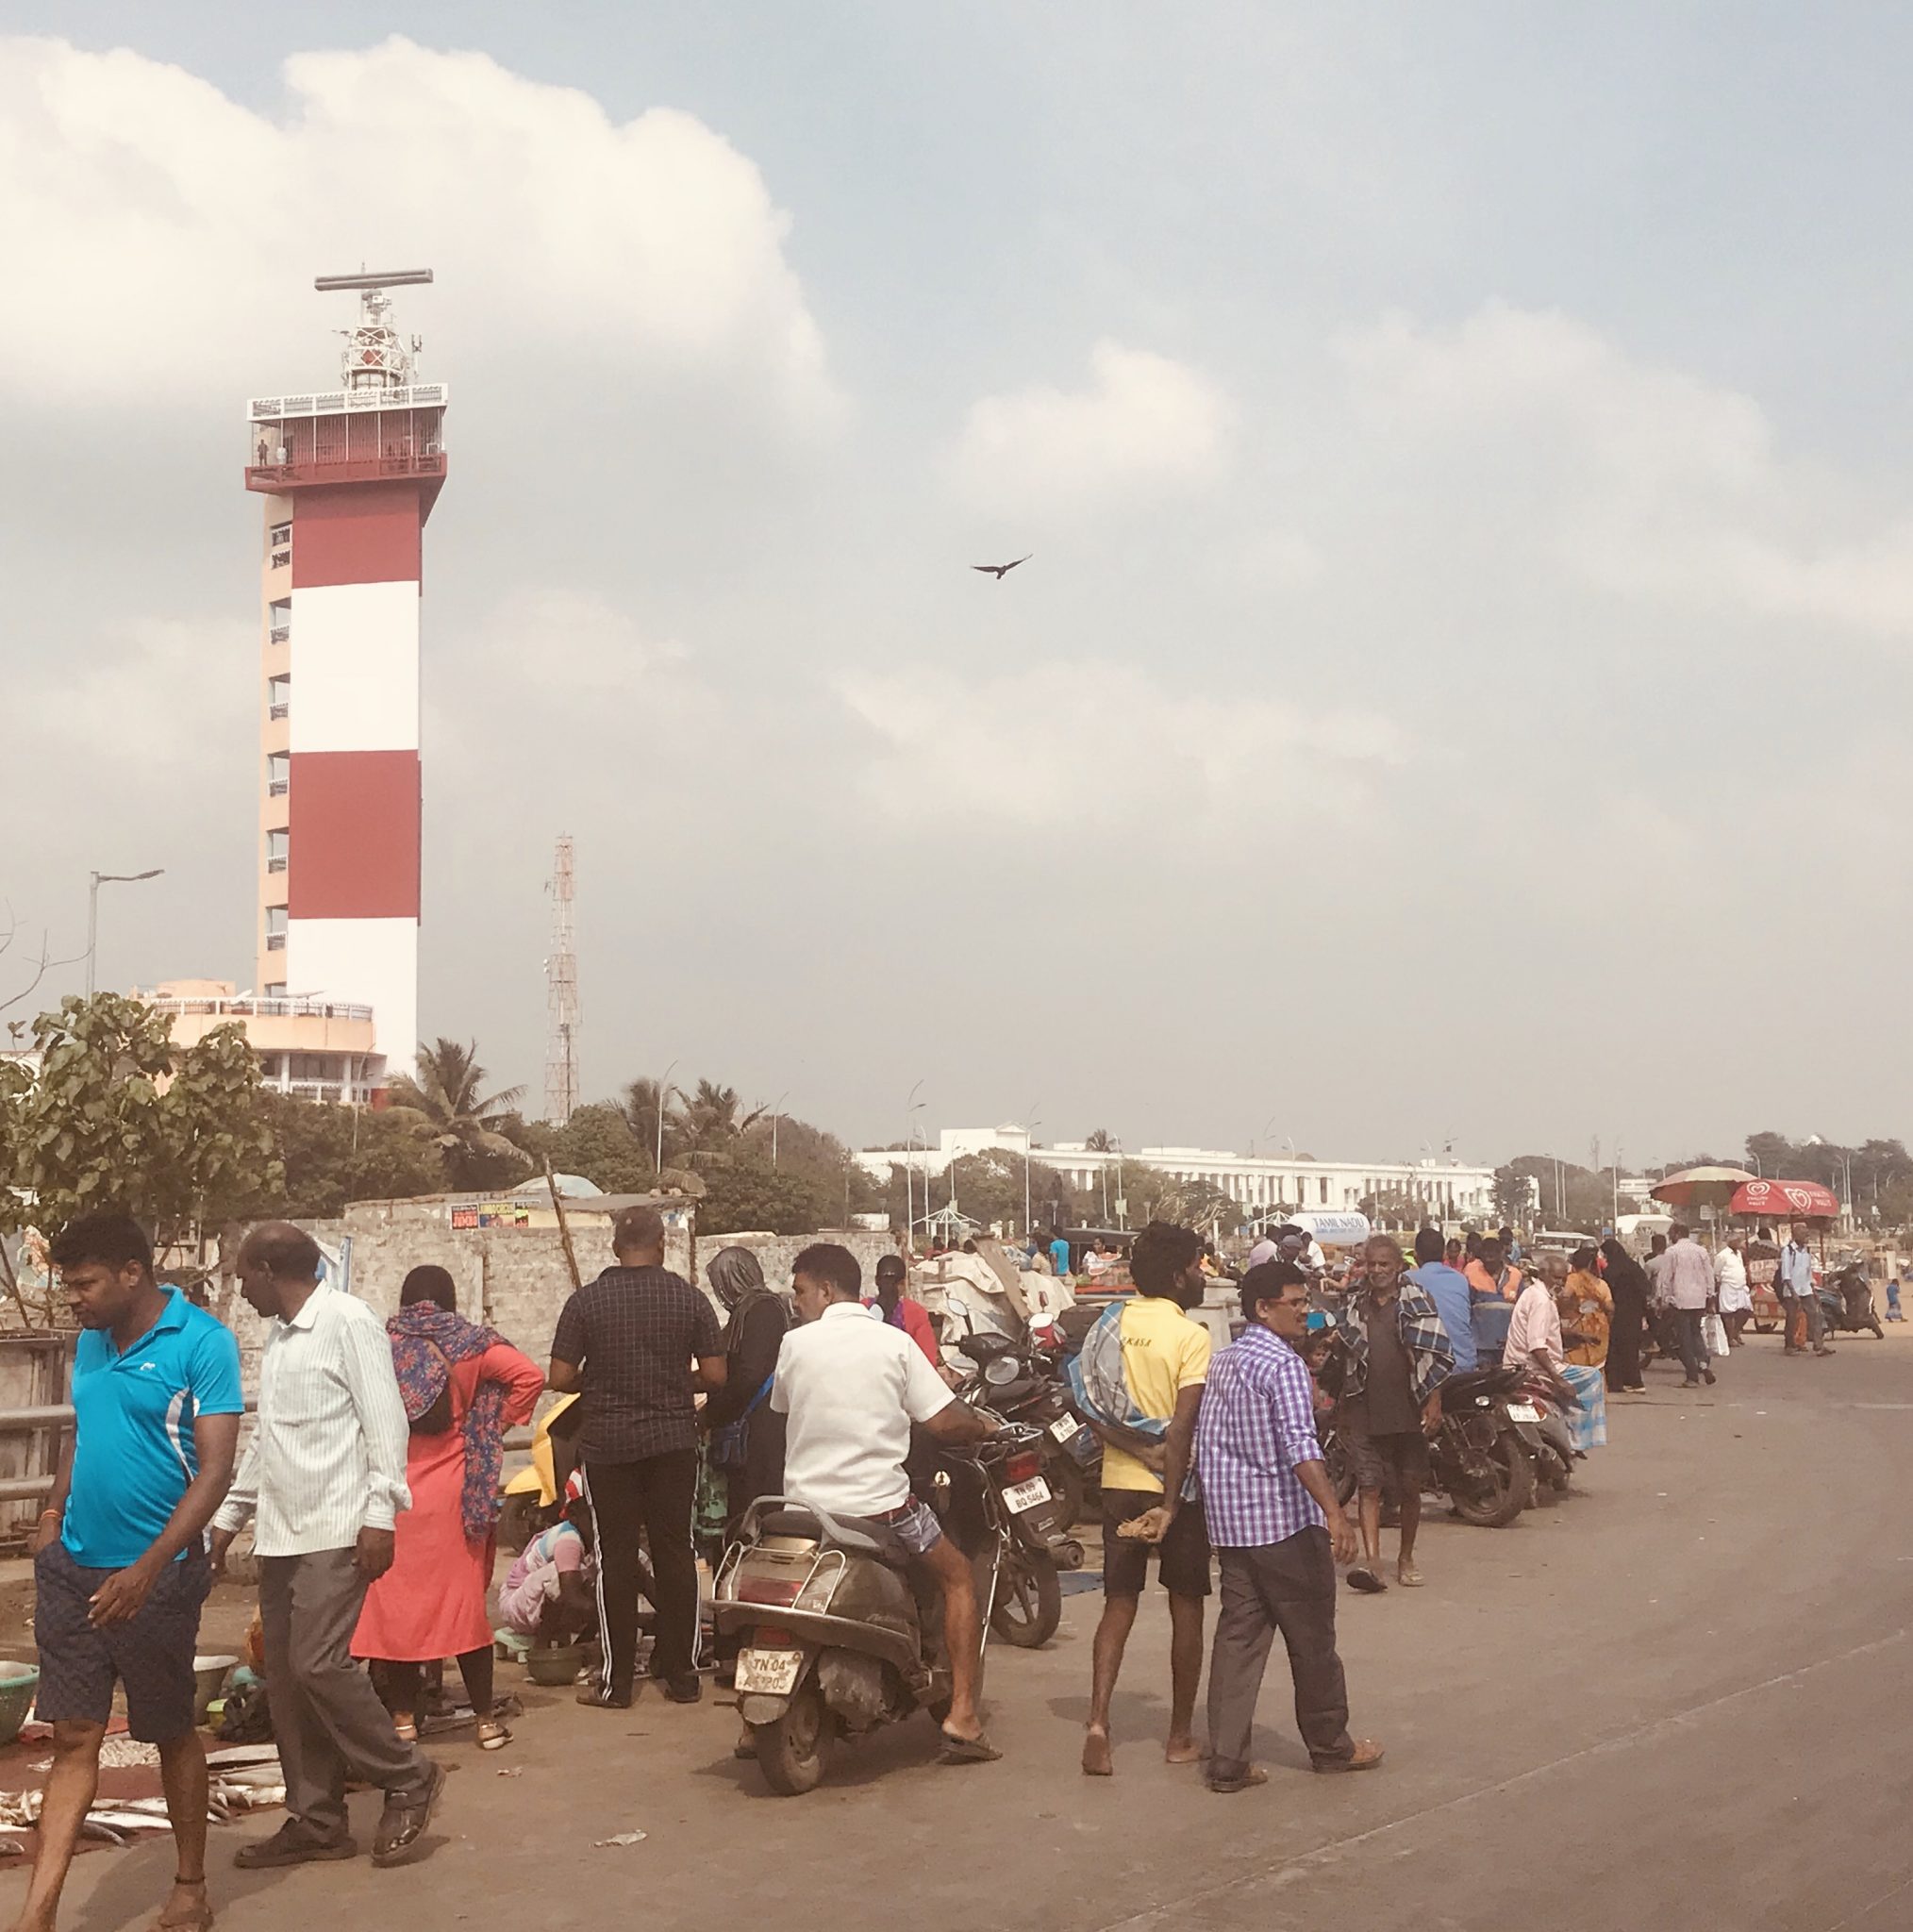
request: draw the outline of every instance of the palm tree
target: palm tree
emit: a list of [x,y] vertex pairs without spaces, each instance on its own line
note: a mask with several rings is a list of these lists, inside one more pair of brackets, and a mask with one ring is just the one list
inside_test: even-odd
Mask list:
[[421,1046],[416,1057],[417,1076],[401,1074],[391,1083],[392,1109],[415,1118],[422,1133],[440,1149],[455,1187],[483,1185],[483,1167],[507,1158],[523,1158],[518,1148],[497,1129],[524,1094],[522,1086],[481,1095],[489,1075],[475,1058],[475,1041],[464,1044],[440,1037],[430,1047]]
[[664,1166],[674,1165],[677,1161],[679,1142],[679,1118],[672,1111],[672,1100],[683,1097],[675,1087],[661,1088],[657,1079],[641,1076],[628,1082],[618,1104],[636,1139],[648,1157],[655,1158],[661,1143]]
[[736,1143],[744,1132],[766,1115],[761,1105],[740,1116],[740,1100],[736,1089],[700,1078],[692,1093],[684,1098],[677,1121],[686,1144],[682,1158],[691,1166],[721,1166],[730,1164]]
[[1086,1151],[1104,1153],[1114,1151],[1116,1143],[1113,1136],[1107,1129],[1099,1127],[1089,1134],[1084,1143]]

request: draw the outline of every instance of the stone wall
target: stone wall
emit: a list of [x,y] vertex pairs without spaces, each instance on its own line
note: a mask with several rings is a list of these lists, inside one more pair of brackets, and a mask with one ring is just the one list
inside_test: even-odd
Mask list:
[[[461,1314],[492,1326],[537,1362],[546,1361],[556,1323],[572,1286],[557,1228],[500,1225],[455,1230],[441,1203],[356,1203],[341,1220],[300,1222],[330,1253],[349,1236],[351,1290],[383,1316],[395,1308],[402,1282],[411,1268],[428,1263],[443,1266],[455,1281]],[[742,1245],[757,1253],[768,1285],[782,1291],[790,1286],[790,1264],[805,1246],[819,1239],[840,1241],[857,1257],[870,1292],[877,1258],[895,1250],[890,1236],[863,1229],[789,1237],[766,1235],[696,1237],[689,1212],[681,1212],[679,1224],[667,1230],[666,1265],[703,1287],[702,1264],[724,1245]],[[223,1276],[212,1298],[213,1309],[240,1337],[247,1392],[254,1393],[265,1326],[238,1295],[236,1279]],[[588,1210],[568,1212],[580,1274],[587,1282],[612,1262],[608,1216]]]
[[875,1262],[884,1255],[896,1253],[895,1240],[888,1233],[851,1228],[797,1236],[781,1236],[759,1234],[698,1236],[695,1242],[699,1274],[692,1277],[703,1287],[702,1269],[723,1248],[734,1245],[746,1247],[757,1256],[766,1282],[774,1289],[790,1291],[791,1263],[802,1250],[815,1241],[831,1241],[846,1247],[857,1257],[863,1271],[864,1293],[873,1294]]

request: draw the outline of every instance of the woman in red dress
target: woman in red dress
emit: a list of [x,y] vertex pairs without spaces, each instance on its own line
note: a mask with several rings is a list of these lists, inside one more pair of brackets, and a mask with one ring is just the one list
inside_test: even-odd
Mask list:
[[353,1641],[353,1655],[371,1661],[402,1738],[415,1738],[422,1665],[456,1656],[473,1707],[480,1748],[496,1751],[509,1740],[509,1732],[493,1716],[493,1638],[487,1613],[505,1430],[529,1420],[545,1379],[540,1367],[494,1333],[457,1315],[453,1279],[442,1267],[413,1268],[403,1284],[399,1309],[387,1323],[394,1364],[412,1429],[407,1463],[412,1507],[398,1514],[394,1564],[369,1589]]

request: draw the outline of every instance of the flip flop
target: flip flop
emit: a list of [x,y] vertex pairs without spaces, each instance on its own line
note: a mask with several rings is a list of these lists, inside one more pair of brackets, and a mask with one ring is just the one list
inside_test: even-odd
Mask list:
[[1411,1566],[1405,1569],[1399,1567],[1396,1581],[1401,1587],[1409,1588],[1423,1587],[1424,1579],[1420,1570]]
[[1239,1776],[1226,1779],[1211,1778],[1207,1781],[1207,1789],[1218,1793],[1232,1793],[1267,1784],[1270,1778],[1267,1770],[1258,1766],[1252,1766]]
[[1351,1568],[1347,1574],[1348,1584],[1355,1591],[1364,1593],[1381,1593],[1387,1591],[1388,1586],[1385,1580],[1367,1565],[1357,1565]]
[[940,1762],[948,1765],[982,1763],[999,1760],[1002,1754],[988,1741],[987,1736],[980,1735],[974,1739],[962,1739],[943,1729],[940,1734]]

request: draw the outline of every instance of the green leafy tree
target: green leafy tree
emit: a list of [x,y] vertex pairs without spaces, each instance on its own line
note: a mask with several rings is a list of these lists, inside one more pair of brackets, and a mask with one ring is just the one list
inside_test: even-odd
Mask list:
[[700,1238],[729,1233],[759,1231],[789,1235],[809,1233],[832,1223],[836,1205],[813,1178],[790,1170],[774,1168],[752,1154],[731,1158],[708,1174],[706,1193],[698,1205],[697,1225]]
[[197,1225],[229,1219],[237,1206],[282,1179],[256,1058],[238,1024],[218,1027],[191,1047],[177,1048],[171,1040],[171,1017],[137,1001],[106,992],[88,1000],[72,995],[33,1022],[32,1038],[41,1058],[37,1074],[15,1063],[0,1069],[0,1142],[8,1186],[0,1189],[0,1227],[12,1232],[31,1224],[50,1232],[79,1213],[109,1207],[125,1208],[151,1226],[160,1245],[176,1243]]
[[283,1187],[243,1205],[239,1217],[335,1218],[356,1201],[405,1199],[442,1192],[448,1183],[439,1146],[415,1120],[391,1110],[337,1106],[268,1091],[260,1097],[283,1168]]
[[486,1095],[487,1071],[475,1058],[475,1042],[464,1044],[441,1037],[429,1048],[422,1046],[417,1055],[415,1075],[398,1075],[391,1086],[391,1109],[412,1117],[421,1124],[442,1157],[450,1185],[457,1190],[483,1189],[507,1184],[524,1175],[527,1158],[504,1131],[524,1089],[515,1087]]
[[601,1102],[579,1107],[563,1127],[544,1130],[544,1148],[557,1171],[581,1175],[608,1193],[636,1193],[649,1191],[656,1182],[651,1145],[639,1140],[623,1111],[612,1103]]

